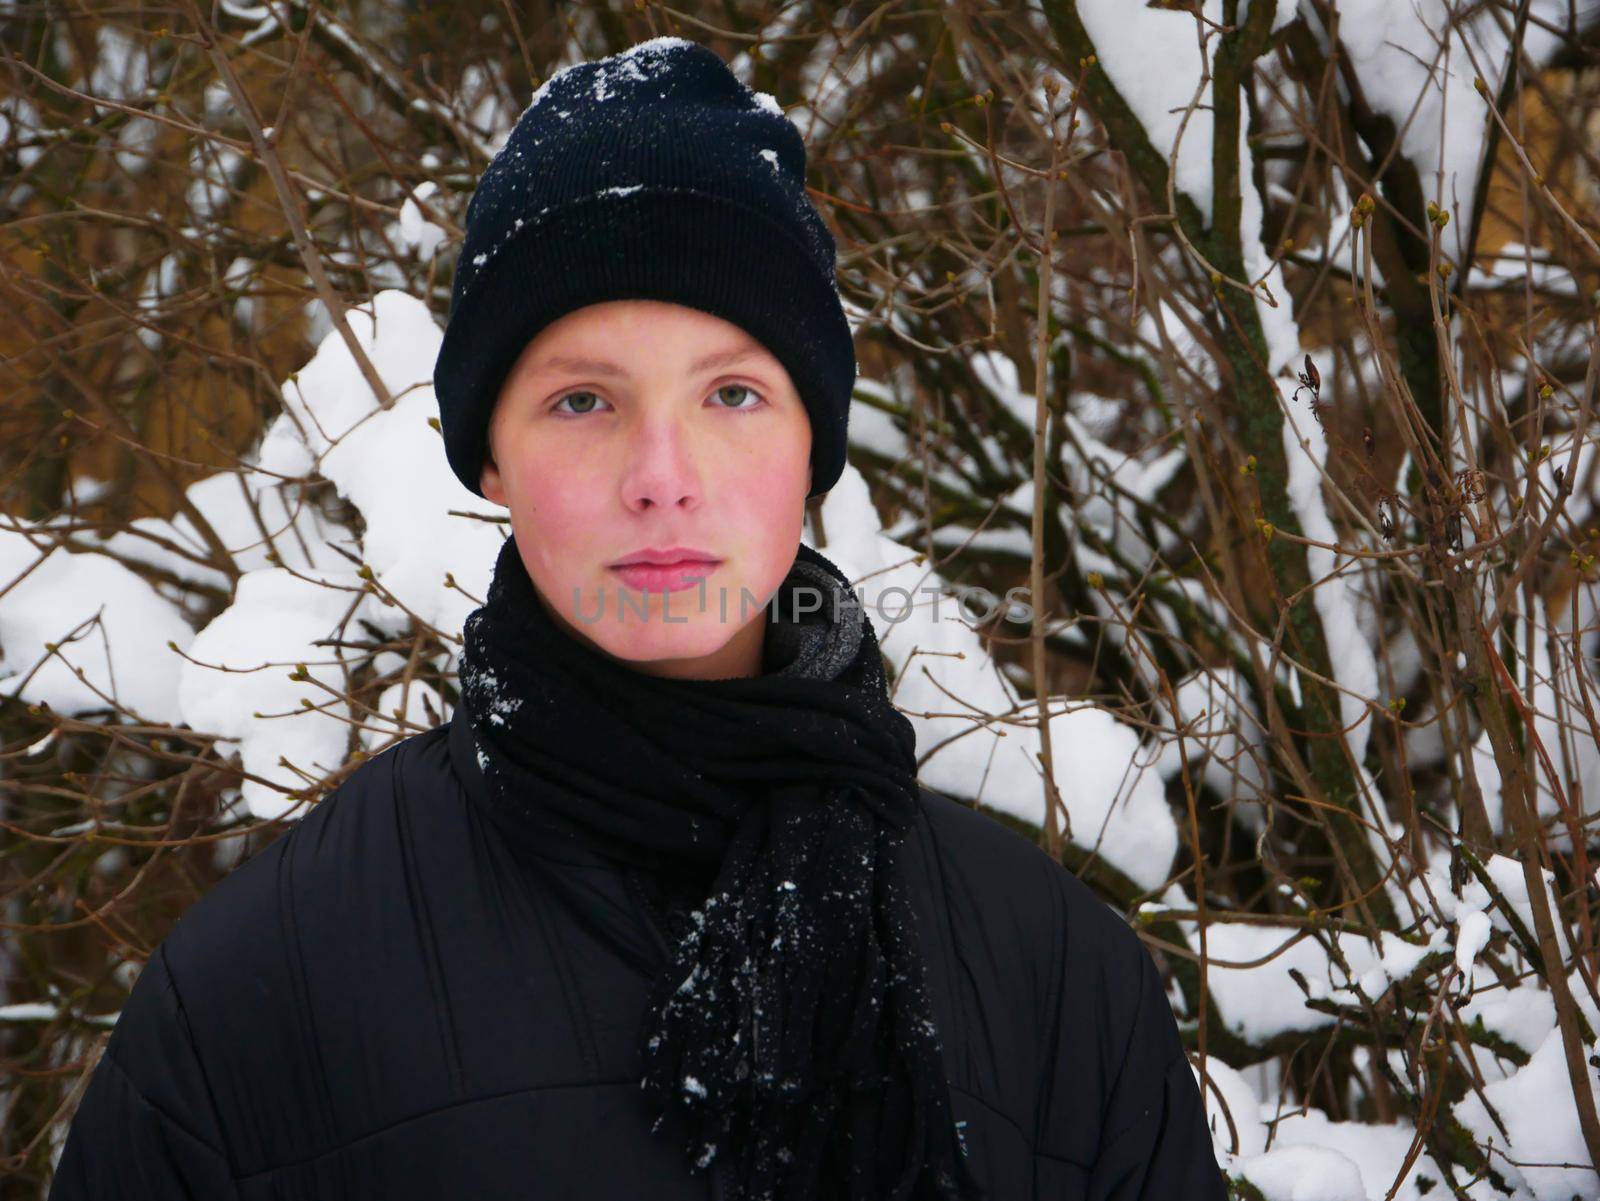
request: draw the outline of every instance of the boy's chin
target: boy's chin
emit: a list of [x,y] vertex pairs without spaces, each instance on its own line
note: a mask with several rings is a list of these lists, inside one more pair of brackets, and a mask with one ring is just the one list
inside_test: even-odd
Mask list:
[[603,601],[590,592],[579,606],[563,605],[560,612],[564,622],[590,640],[609,649],[664,647],[669,648],[691,648],[688,653],[709,653],[725,642],[741,624],[733,608],[725,616],[718,613],[714,593],[702,598],[697,588],[668,593],[606,590]]
[[741,673],[734,661],[740,657],[729,653],[729,644],[736,632],[732,623],[720,621],[714,613],[667,627],[656,623],[624,623],[593,638],[596,647],[614,660],[649,674],[695,678],[718,678]]

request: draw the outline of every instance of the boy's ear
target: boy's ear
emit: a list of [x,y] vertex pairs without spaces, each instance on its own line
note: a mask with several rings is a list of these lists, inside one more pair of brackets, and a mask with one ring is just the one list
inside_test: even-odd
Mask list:
[[493,503],[508,507],[499,471],[494,462],[491,452],[486,448],[480,475],[480,489],[484,497]]

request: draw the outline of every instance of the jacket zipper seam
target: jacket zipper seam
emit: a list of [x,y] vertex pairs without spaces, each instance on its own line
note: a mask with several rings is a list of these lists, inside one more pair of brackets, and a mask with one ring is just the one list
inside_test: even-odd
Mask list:
[[629,868],[624,871],[624,877],[636,901],[640,904],[646,915],[646,925],[663,955],[670,962],[673,956],[673,950],[663,931],[665,920],[664,914],[654,903],[638,876],[638,869]]

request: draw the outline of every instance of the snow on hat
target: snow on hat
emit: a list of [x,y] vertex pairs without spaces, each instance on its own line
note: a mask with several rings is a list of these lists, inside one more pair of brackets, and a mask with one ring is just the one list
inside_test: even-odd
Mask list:
[[489,420],[504,380],[527,343],[546,325],[588,304],[631,298],[669,301],[709,312],[744,329],[783,363],[808,411],[812,430],[812,497],[829,490],[844,469],[848,410],[857,370],[851,334],[837,289],[834,239],[805,192],[806,151],[801,136],[772,97],[740,83],[715,51],[680,37],[653,38],[614,55],[560,69],[539,87],[506,142],[484,171],[467,210],[465,238],[454,276],[450,314],[433,375],[447,455],[462,484],[478,495]]

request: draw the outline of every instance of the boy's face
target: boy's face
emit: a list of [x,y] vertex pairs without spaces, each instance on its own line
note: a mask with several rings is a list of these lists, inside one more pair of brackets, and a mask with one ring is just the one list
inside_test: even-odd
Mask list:
[[[528,344],[506,378],[492,416],[480,485],[486,498],[507,507],[520,555],[544,606],[574,635],[638,670],[683,679],[759,675],[767,603],[795,560],[811,479],[809,414],[781,363],[740,327],[700,310],[660,301],[629,299],[587,306],[547,326]],[[643,576],[613,566],[639,551],[691,548],[716,560]]]

